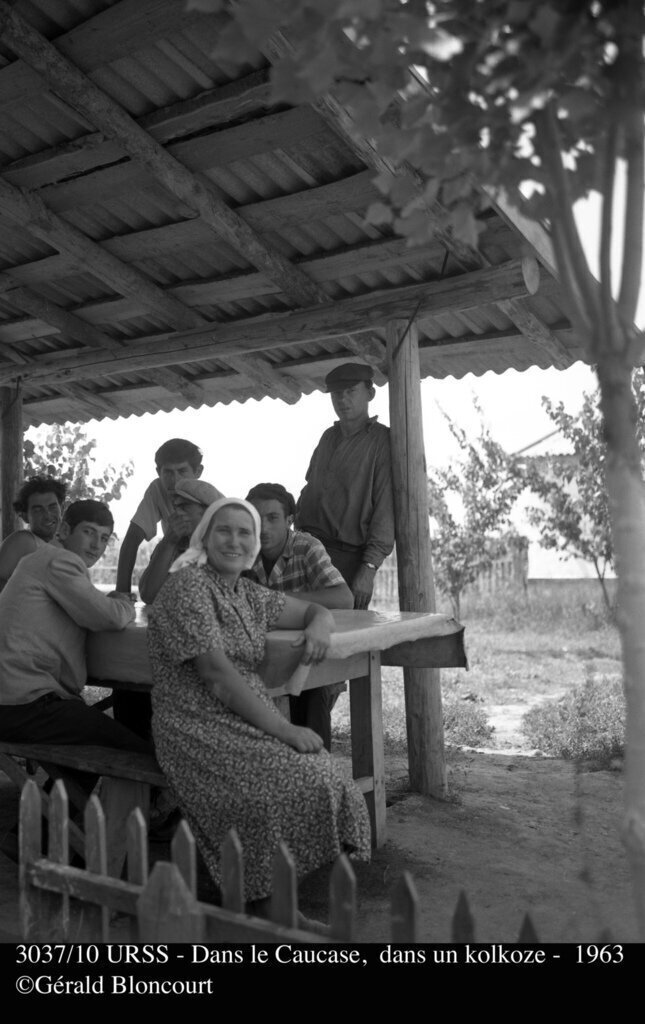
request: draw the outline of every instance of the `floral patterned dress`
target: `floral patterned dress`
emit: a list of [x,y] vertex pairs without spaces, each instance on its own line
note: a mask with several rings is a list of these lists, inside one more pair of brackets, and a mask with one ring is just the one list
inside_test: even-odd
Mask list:
[[242,578],[233,586],[207,566],[185,568],[167,578],[149,614],[148,645],[153,674],[153,733],[157,757],[177,797],[215,883],[220,885],[220,846],[232,826],[236,829],[243,847],[246,900],[260,899],[271,894],[273,857],[281,840],[286,843],[294,859],[299,877],[336,858],[342,852],[350,852],[360,859],[369,860],[371,846],[370,823],[363,795],[326,751],[304,755],[241,718],[208,691],[193,665],[193,658],[212,649],[222,650],[253,691],[274,714],[279,715],[256,670],[264,655],[266,631],[275,623],[284,606],[285,596]]

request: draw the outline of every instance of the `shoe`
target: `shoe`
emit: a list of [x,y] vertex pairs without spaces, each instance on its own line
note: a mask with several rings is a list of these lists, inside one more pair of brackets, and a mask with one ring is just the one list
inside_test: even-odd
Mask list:
[[151,820],[148,836],[149,840],[153,842],[167,843],[171,842],[178,826],[183,819],[180,809],[176,807],[165,818],[157,817]]

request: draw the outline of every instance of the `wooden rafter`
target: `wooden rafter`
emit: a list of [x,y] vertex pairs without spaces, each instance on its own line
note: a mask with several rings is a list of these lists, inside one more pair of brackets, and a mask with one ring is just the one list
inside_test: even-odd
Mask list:
[[[91,122],[118,142],[133,160],[143,164],[148,172],[173,195],[196,211],[208,226],[227,241],[251,263],[278,283],[283,293],[300,306],[327,301],[328,295],[300,269],[267,244],[242,218],[223,202],[206,180],[192,173],[139,126],[134,119],[23,19],[4,0],[0,0],[0,22],[4,42],[20,57],[43,76],[53,90]],[[383,359],[384,351],[375,341],[369,346],[363,342],[348,338],[348,344],[353,352],[374,354],[374,347]],[[272,368],[268,367],[266,373],[273,376],[276,386],[289,390]]]
[[[41,358],[29,373],[20,373],[26,379],[52,382],[113,375],[158,366],[223,359],[311,342],[326,338],[344,338],[349,327],[352,334],[383,329],[389,320],[414,317],[419,320],[444,313],[479,308],[483,297],[490,302],[527,295],[523,261],[513,260],[504,265],[434,282],[389,289],[314,306],[308,309],[248,318],[244,320],[139,340],[129,344],[127,355],[105,353],[105,359],[97,352],[64,353]],[[0,367],[0,385],[19,375],[14,366]],[[556,283],[547,281],[544,285],[546,297]]]
[[[417,262],[438,261],[440,253],[434,243],[407,249],[405,239],[393,238],[301,259],[312,279],[323,281],[335,281],[344,276],[367,274],[405,266],[414,267]],[[184,282],[168,288],[167,292],[191,306],[212,305],[274,295],[278,292],[277,286],[256,270],[214,278]],[[90,324],[113,323],[129,319],[145,312],[145,308],[134,295],[127,298],[99,300],[78,306],[74,312]],[[10,272],[16,281],[39,282],[44,279],[53,282],[70,274],[67,257],[59,255],[16,267]],[[0,341],[18,342],[24,337],[46,336],[48,332],[35,322],[22,320],[14,325],[11,321],[4,321],[0,326]],[[142,259],[136,244],[140,234],[101,242],[101,246],[127,260]]]
[[[163,0],[120,0],[122,1],[88,19],[78,26],[58,36],[56,40],[57,49],[82,70],[94,72],[114,61],[121,60],[176,34],[196,29],[207,46],[210,40],[214,43],[225,19],[214,15],[206,20],[199,11],[188,11],[185,3]],[[42,79],[27,63],[20,61],[3,69],[0,75],[0,105],[10,108],[19,103],[31,100],[43,93]]]
[[[45,299],[30,288],[14,285],[10,273],[1,273],[0,278],[0,287],[4,298],[19,308],[76,340],[85,346],[122,352],[127,342],[115,340],[93,325],[88,323],[75,313],[70,313],[51,301]],[[199,386],[184,379],[174,371],[161,368],[153,373],[154,382],[161,384],[169,390],[178,392],[191,401],[199,401],[203,394]]]
[[[172,140],[234,121],[261,114],[268,100],[270,89],[267,69],[263,69],[223,86],[206,90],[190,100],[183,100],[138,118],[138,124],[160,143],[165,144]],[[2,172],[7,180],[26,189],[36,189],[120,160],[124,154],[117,142],[107,138],[100,132],[89,132],[69,142],[50,147],[11,162],[3,167]],[[220,142],[226,131],[216,133]],[[3,83],[3,72],[0,72],[0,90]]]

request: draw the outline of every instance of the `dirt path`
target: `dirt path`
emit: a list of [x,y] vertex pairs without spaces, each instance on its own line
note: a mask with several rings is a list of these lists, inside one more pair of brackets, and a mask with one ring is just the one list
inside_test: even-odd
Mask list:
[[[465,889],[475,921],[476,942],[517,942],[524,915],[529,912],[540,942],[596,941],[609,932],[615,941],[637,941],[628,869],[619,838],[622,792],[621,773],[576,771],[572,764],[548,758],[452,751],[449,756],[452,799],[443,803],[409,793],[405,760],[388,758],[388,840],[369,866],[357,865],[358,894],[358,937],[365,941],[386,941],[389,937],[389,901],[394,881],[406,870],[412,873],[419,899],[418,942],[450,942],[452,918],[460,891]],[[302,889],[308,912],[323,917],[326,904],[326,878],[313,878]]]

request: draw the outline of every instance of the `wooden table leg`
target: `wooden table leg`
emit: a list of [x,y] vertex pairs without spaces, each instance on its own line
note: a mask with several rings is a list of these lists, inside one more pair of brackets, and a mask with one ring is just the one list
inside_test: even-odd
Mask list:
[[365,794],[371,821],[373,847],[379,847],[385,842],[386,822],[385,781],[382,712],[381,668],[379,652],[371,652],[369,656],[369,675],[350,680],[350,709],[353,774]]

